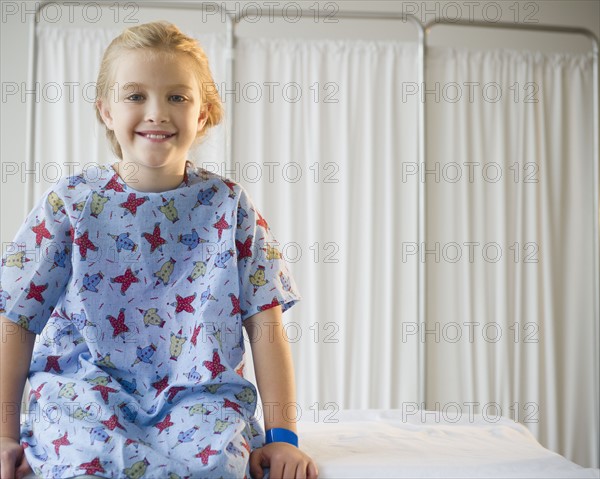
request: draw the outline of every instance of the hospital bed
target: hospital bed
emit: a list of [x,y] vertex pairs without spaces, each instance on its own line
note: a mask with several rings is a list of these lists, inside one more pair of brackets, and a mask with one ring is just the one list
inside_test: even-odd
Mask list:
[[328,422],[324,413],[317,423],[314,417],[301,418],[298,425],[301,446],[317,463],[321,478],[506,478],[600,478],[600,470],[584,468],[545,448],[538,442],[525,426],[504,417],[460,414],[455,416],[432,411],[374,410],[341,410]]
[[305,415],[298,422],[300,447],[314,459],[318,466],[320,479],[381,478],[589,478],[600,478],[600,470],[582,467],[543,447],[523,425],[503,417],[472,414],[451,415],[433,411],[411,410],[342,410],[333,412],[324,410]]

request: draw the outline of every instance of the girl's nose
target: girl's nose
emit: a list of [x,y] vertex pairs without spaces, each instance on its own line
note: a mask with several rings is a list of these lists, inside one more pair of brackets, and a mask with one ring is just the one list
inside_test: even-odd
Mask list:
[[153,102],[148,102],[148,106],[145,117],[146,121],[154,123],[160,123],[169,122],[168,106],[159,101],[155,101]]

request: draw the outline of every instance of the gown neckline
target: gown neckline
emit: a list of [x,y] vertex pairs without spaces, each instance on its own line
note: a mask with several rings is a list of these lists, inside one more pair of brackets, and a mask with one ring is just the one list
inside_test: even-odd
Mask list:
[[156,192],[152,191],[141,191],[134,188],[122,179],[116,170],[114,166],[115,163],[109,163],[107,166],[109,171],[112,175],[111,180],[114,180],[126,190],[137,194],[144,195],[155,195],[168,194],[184,188],[189,186],[190,175],[193,169],[193,164],[189,161],[187,161],[185,167],[183,180],[179,185],[174,188],[168,190]]

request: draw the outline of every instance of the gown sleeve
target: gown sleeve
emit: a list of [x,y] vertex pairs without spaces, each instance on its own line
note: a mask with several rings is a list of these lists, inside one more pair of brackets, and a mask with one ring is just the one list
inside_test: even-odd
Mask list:
[[71,275],[72,230],[69,216],[59,187],[48,189],[37,202],[18,231],[13,241],[3,248],[0,270],[0,314],[30,331],[40,335],[65,290]]
[[240,304],[242,312],[242,321],[259,312],[281,305],[283,313],[301,299],[297,286],[287,267],[281,252],[281,246],[276,240],[267,222],[257,209],[245,190],[241,189],[237,210],[237,225],[235,237],[239,280]]

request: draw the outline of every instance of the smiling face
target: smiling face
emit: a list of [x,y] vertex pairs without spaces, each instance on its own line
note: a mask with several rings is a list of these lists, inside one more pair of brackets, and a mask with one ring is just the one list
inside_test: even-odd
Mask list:
[[99,109],[107,128],[113,130],[122,150],[124,163],[132,163],[139,167],[142,174],[150,169],[161,169],[167,173],[182,172],[190,148],[207,120],[206,108],[202,108],[199,85],[195,75],[193,61],[182,53],[168,54],[140,49],[126,51],[114,65],[113,78],[114,89],[110,91],[109,98],[99,102]]

